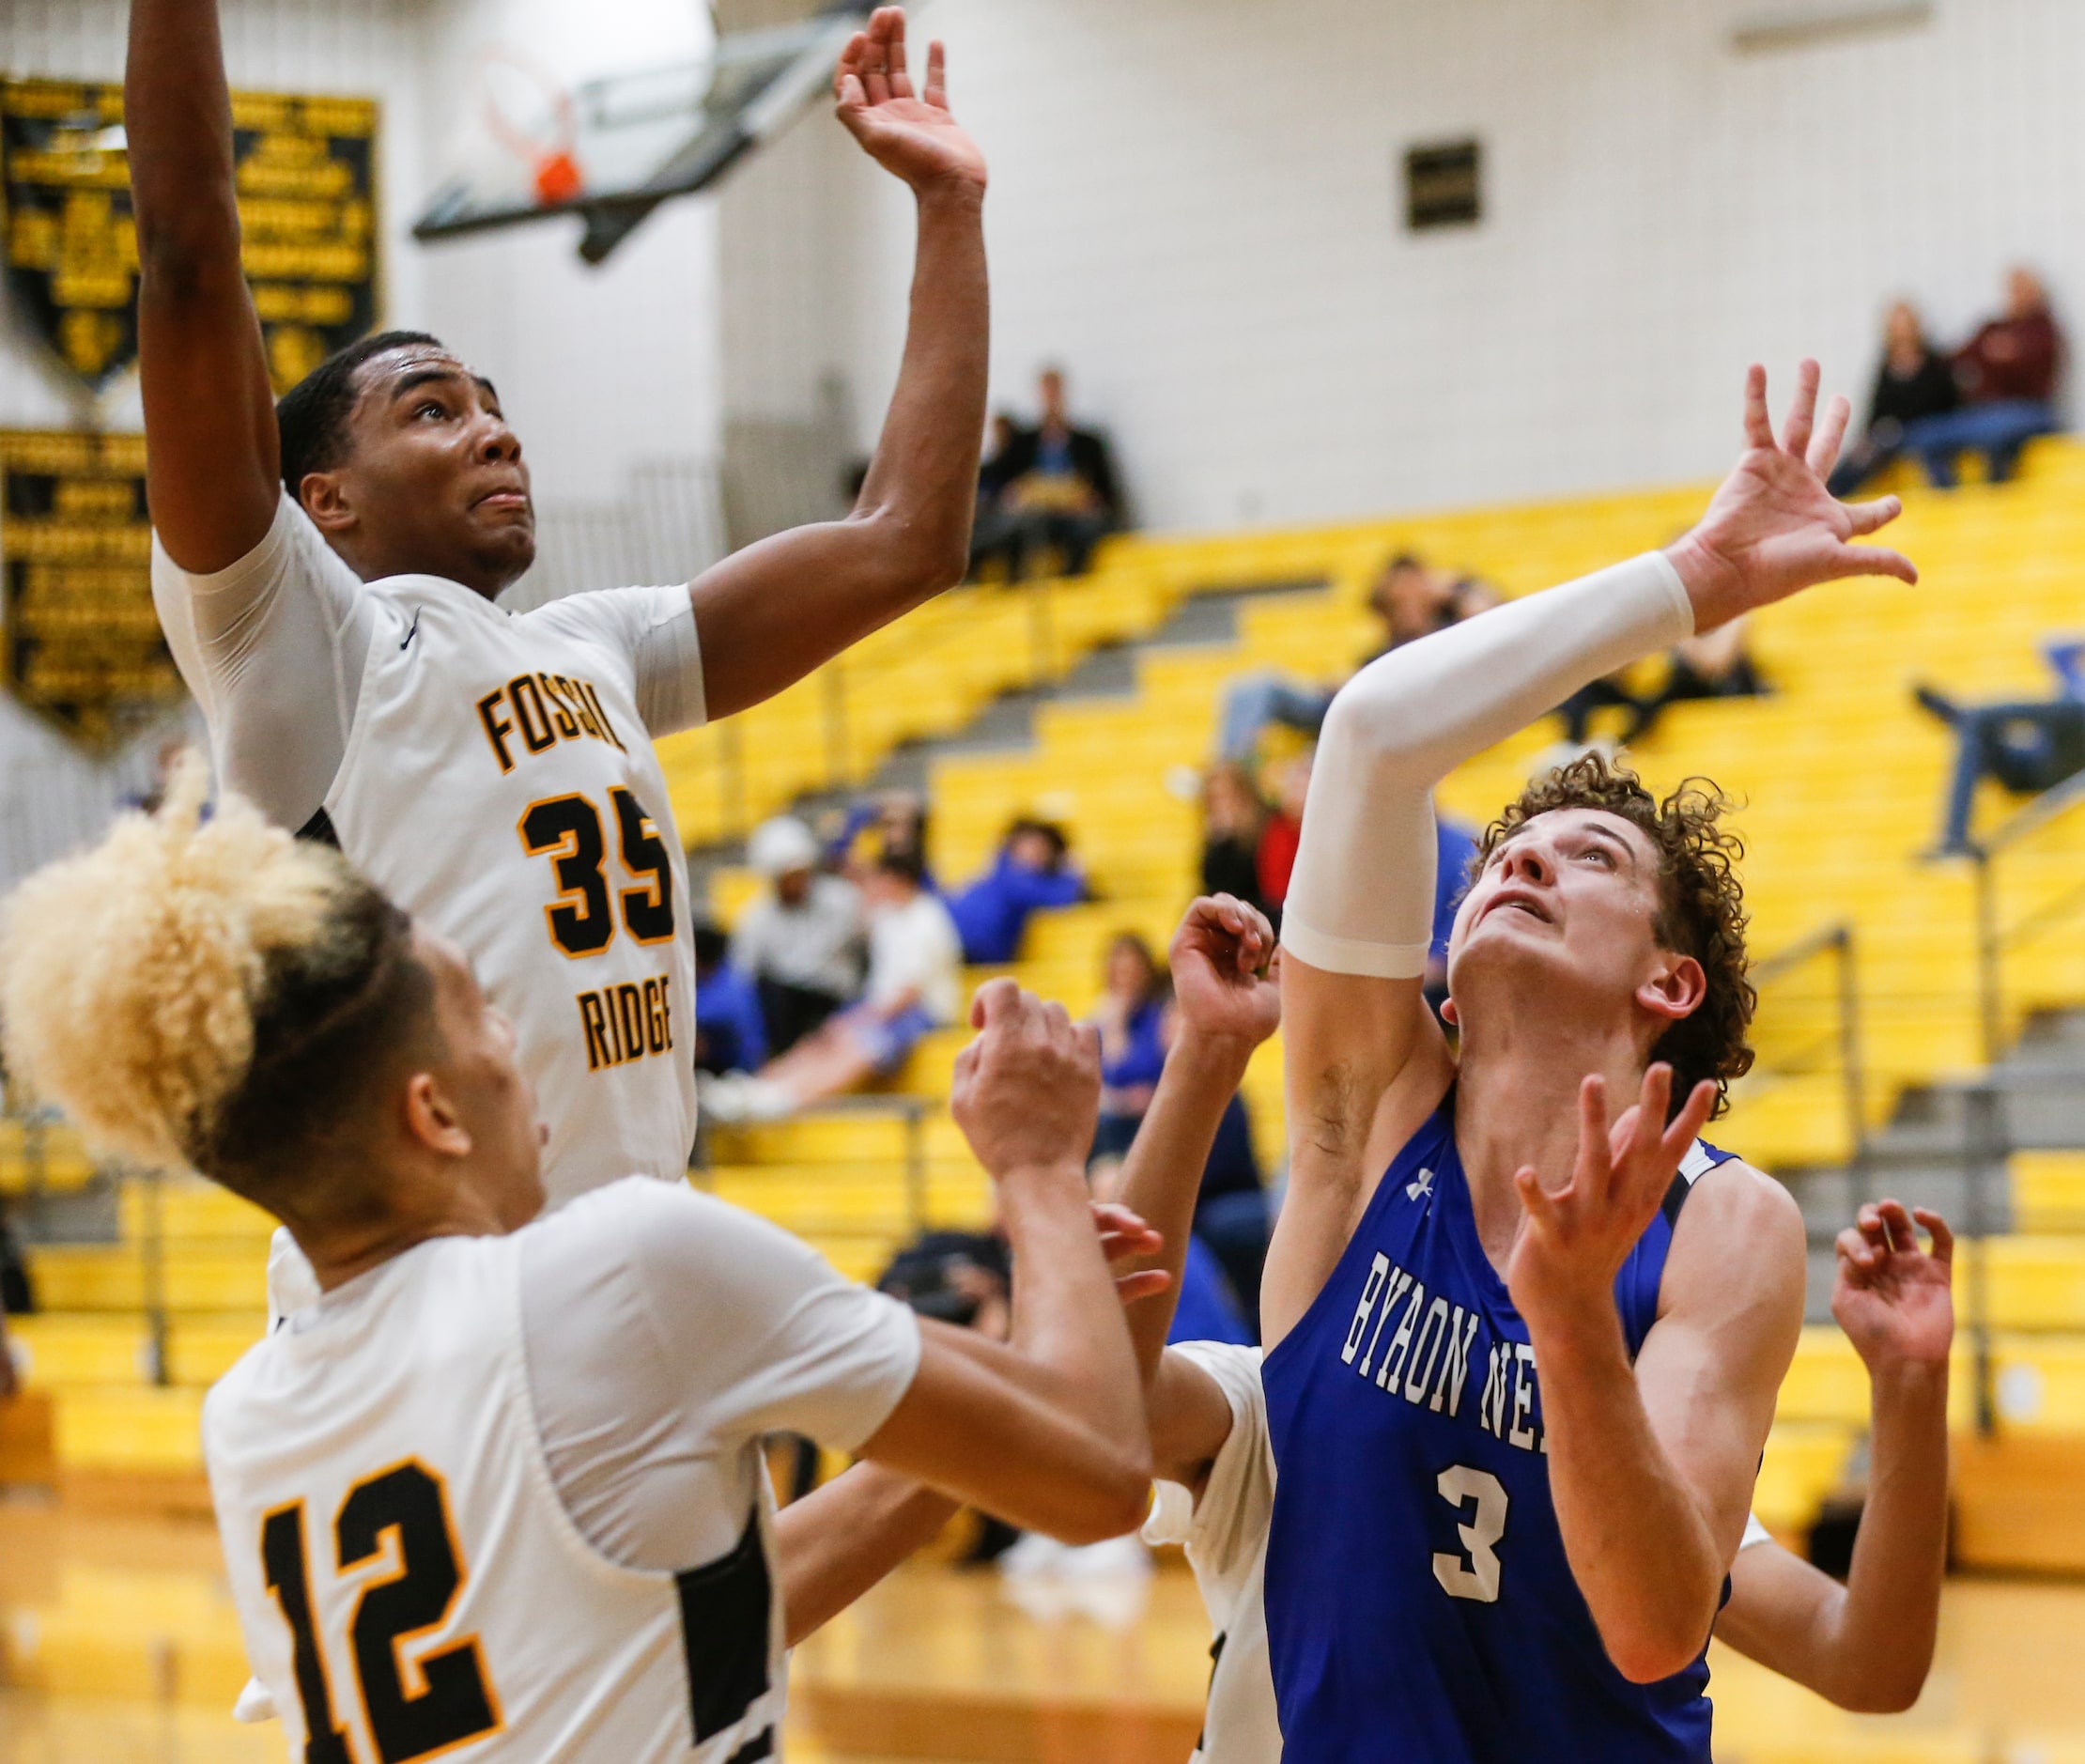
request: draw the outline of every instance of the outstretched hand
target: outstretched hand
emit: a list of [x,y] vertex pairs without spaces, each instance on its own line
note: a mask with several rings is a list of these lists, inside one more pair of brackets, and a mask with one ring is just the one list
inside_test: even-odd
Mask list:
[[1653,1219],[1682,1161],[1715,1105],[1717,1088],[1707,1080],[1697,1085],[1676,1118],[1665,1126],[1673,1076],[1671,1066],[1660,1061],[1645,1072],[1638,1101],[1608,1126],[1604,1078],[1596,1074],[1584,1079],[1580,1091],[1581,1127],[1576,1163],[1570,1182],[1559,1191],[1548,1191],[1533,1168],[1522,1168],[1515,1178],[1525,1214],[1508,1262],[1507,1284],[1513,1302],[1533,1326],[1538,1317],[1560,1318],[1572,1307],[1600,1306],[1613,1314],[1612,1286],[1630,1250]]
[[1861,503],[1843,503],[1830,495],[1826,482],[1838,457],[1851,414],[1846,398],[1834,395],[1817,420],[1820,370],[1815,360],[1800,364],[1795,398],[1778,441],[1768,411],[1766,370],[1755,364],[1748,372],[1745,395],[1746,450],[1698,525],[1667,550],[1692,601],[1698,633],[1819,583],[1857,576],[1887,576],[1915,583],[1918,572],[1907,558],[1892,549],[1855,543],[1892,522],[1902,510],[1895,496]]
[[1181,1028],[1208,1037],[1233,1039],[1254,1047],[1273,1034],[1280,1021],[1279,985],[1272,973],[1278,951],[1270,922],[1257,909],[1226,893],[1196,900],[1188,909],[1171,942],[1169,962]]
[[[1118,1202],[1091,1201],[1089,1209],[1104,1259],[1117,1271],[1121,1263],[1158,1255],[1165,1246],[1165,1237],[1132,1209]],[[1124,1307],[1166,1291],[1172,1284],[1172,1277],[1161,1268],[1115,1273],[1116,1294]]]
[[[1856,1225],[1841,1232],[1837,1240],[1837,1276],[1832,1300],[1833,1314],[1874,1376],[1896,1365],[1946,1366],[1953,1339],[1952,1263],[1954,1242],[1949,1227],[1939,1215],[1922,1208],[1908,1211],[1894,1199],[1862,1206]],[[1920,1248],[1918,1228],[1930,1233],[1931,1249]]]
[[985,983],[974,998],[970,1021],[980,1034],[956,1059],[950,1108],[981,1165],[996,1182],[1015,1171],[1083,1167],[1095,1134],[1101,1085],[1098,1037],[1090,1027],[1073,1025],[1060,1003],[1044,1003],[1003,977]]
[[983,156],[971,137],[953,118],[947,97],[945,51],[941,41],[930,43],[924,88],[917,92],[906,63],[905,21],[901,8],[884,7],[850,39],[838,63],[834,84],[838,117],[875,161],[919,192],[934,183],[947,182],[983,188],[987,176]]

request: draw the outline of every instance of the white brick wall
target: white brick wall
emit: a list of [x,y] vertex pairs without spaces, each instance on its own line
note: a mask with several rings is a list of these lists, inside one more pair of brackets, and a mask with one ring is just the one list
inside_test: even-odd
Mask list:
[[[1951,337],[1992,304],[2002,267],[2020,257],[2045,269],[2064,310],[2085,322],[2085,138],[2069,120],[2085,75],[2085,8],[2073,0],[1939,0],[1932,29],[1795,52],[1739,57],[1724,39],[1741,0],[930,0],[916,24],[950,39],[954,101],[992,155],[996,400],[1027,403],[1041,361],[1066,360],[1080,410],[1111,426],[1145,518],[1166,527],[1283,521],[1710,474],[1731,456],[1739,374],[1756,355],[1784,380],[1800,352],[1818,352],[1838,386],[1864,390],[1879,305],[1902,289]],[[865,426],[882,411],[911,248],[903,195],[870,184],[857,205],[848,305],[826,352],[852,374]],[[1475,233],[1412,238],[1400,232],[1398,159],[1412,141],[1467,131],[1486,142],[1488,220]]]

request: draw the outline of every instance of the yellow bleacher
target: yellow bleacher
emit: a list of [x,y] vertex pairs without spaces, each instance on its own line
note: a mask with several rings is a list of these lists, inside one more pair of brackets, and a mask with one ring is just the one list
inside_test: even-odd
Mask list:
[[[1250,668],[1336,676],[1370,643],[1365,593],[1382,557],[1402,547],[1522,593],[1662,542],[1699,513],[1706,486],[1269,534],[1112,541],[1093,576],[1024,589],[965,589],[922,608],[790,692],[732,721],[660,743],[683,834],[697,843],[738,833],[805,791],[861,781],[899,740],[956,731],[998,691],[1057,678],[1095,644],[1143,636],[1197,587],[1325,583],[1243,605],[1235,642],[1139,652],[1133,697],[1044,703],[1029,751],[943,756],[931,770],[933,862],[950,881],[976,872],[1012,814],[1038,811],[1065,823],[1104,899],[1036,921],[1014,975],[1078,1011],[1094,1002],[1105,939],[1127,927],[1162,945],[1196,881],[1198,814],[1175,780],[1205,758],[1222,683]],[[1979,1059],[1969,879],[1960,864],[1925,865],[1952,742],[1907,696],[1918,677],[1967,697],[2043,689],[2036,641],[2085,622],[2085,446],[2039,442],[2016,486],[1909,496],[1898,536],[1925,574],[1917,589],[1884,581],[1841,583],[1757,616],[1753,646],[1774,690],[1767,699],[1676,705],[1636,757],[1654,784],[1706,772],[1740,800],[1755,949],[1768,954],[1841,921],[1856,928],[1873,1121],[1884,1119],[1903,1087],[1974,1068]],[[125,1189],[119,1245],[39,1250],[35,1272],[49,1313],[20,1324],[33,1380],[59,1394],[61,1450],[90,1464],[189,1459],[199,1390],[260,1333],[266,1217],[207,1186],[169,1184],[157,1201],[169,1308],[165,1386],[154,1387],[144,1307],[151,1206],[142,1186]],[[989,1191],[946,1112],[934,1112],[912,1138],[899,1117],[839,1116],[714,1135],[711,1186],[810,1235],[852,1275],[870,1275],[917,1224],[971,1225],[989,1216]],[[2085,1431],[2085,1248],[2047,1234],[2085,1225],[2085,1156],[2024,1153],[2014,1168],[2015,1231],[1987,1249],[1999,1408],[2009,1427]],[[1830,979],[1816,974],[1768,987],[1758,1028],[1763,1064],[1716,1137],[1772,1168],[1842,1156],[1848,1137],[1837,1076],[1804,1060]],[[1810,1330],[1784,1399],[1761,1488],[1774,1524],[1798,1524],[1843,1473],[1866,1419],[1865,1377],[1841,1338]],[[2007,1025],[2035,1007],[2085,1001],[2085,919],[2062,922],[2008,972]],[[1475,759],[1442,786],[1444,807],[1480,821],[1513,795],[1555,732],[1538,728]],[[2021,912],[2070,886],[2085,843],[2085,814],[2030,841],[2007,864],[2008,910]],[[0,1188],[78,1185],[91,1173],[75,1146],[0,1122]],[[1278,1044],[1262,1051],[1246,1083],[1261,1150],[1272,1161],[1283,1143]],[[962,1032],[925,1042],[894,1090],[931,1102],[945,1098]],[[711,897],[728,921],[750,894],[749,878],[723,872]]]

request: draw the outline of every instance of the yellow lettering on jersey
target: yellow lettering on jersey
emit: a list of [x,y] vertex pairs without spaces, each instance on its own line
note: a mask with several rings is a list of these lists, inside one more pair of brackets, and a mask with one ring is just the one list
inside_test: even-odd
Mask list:
[[[500,689],[474,701],[477,716],[502,776],[512,771],[520,758],[547,751],[561,742],[587,738],[603,741],[625,752],[629,751],[610,720],[593,683],[562,674],[542,672],[516,676]],[[517,755],[513,738],[517,735],[524,753]]]
[[671,986],[667,977],[653,977],[641,983],[626,983],[576,994],[591,1072],[672,1051],[674,1045],[671,1019]]

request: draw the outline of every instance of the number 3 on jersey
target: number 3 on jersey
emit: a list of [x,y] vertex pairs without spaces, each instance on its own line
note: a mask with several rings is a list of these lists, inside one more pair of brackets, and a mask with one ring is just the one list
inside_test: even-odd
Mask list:
[[[502,1725],[475,1635],[408,1661],[400,1648],[445,1623],[464,1579],[440,1478],[417,1462],[409,1461],[355,1485],[337,1513],[333,1527],[341,1574],[389,1555],[383,1569],[363,1585],[348,1626],[354,1681],[379,1764],[407,1764],[500,1730]],[[304,1764],[357,1764],[358,1755],[336,1713],[312,1600],[306,1555],[303,1503],[272,1509],[262,1522],[261,1549],[265,1578],[291,1632],[293,1671],[305,1720]]]
[[1474,1502],[1475,1515],[1456,1526],[1464,1554],[1438,1553],[1431,1557],[1432,1571],[1438,1583],[1450,1596],[1479,1602],[1495,1602],[1499,1597],[1501,1564],[1495,1549],[1506,1529],[1509,1495],[1494,1475],[1467,1465],[1456,1465],[1443,1471],[1436,1480],[1439,1494],[1460,1513]]
[[530,804],[517,826],[518,837],[531,857],[549,857],[561,898],[545,909],[552,942],[568,957],[591,956],[607,949],[616,934],[619,906],[621,923],[641,945],[671,942],[676,929],[669,853],[654,821],[631,792],[618,785],[610,790],[623,868],[634,886],[621,889],[613,900],[607,874],[607,842],[603,818],[595,804],[584,795],[565,795]]

